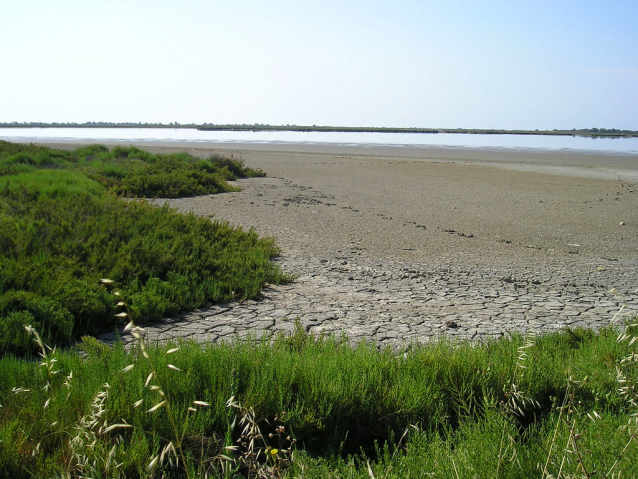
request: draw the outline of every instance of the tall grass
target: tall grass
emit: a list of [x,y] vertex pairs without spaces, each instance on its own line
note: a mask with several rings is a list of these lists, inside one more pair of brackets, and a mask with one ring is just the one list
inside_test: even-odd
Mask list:
[[[30,474],[51,476],[64,470],[73,451],[67,440],[79,418],[91,413],[93,402],[109,383],[99,423],[132,425],[97,436],[101,452],[116,448],[112,459],[121,464],[121,477],[176,477],[205,470],[211,477],[224,471],[220,456],[234,457],[223,447],[242,439],[242,429],[229,410],[229,398],[242,405],[243,417],[249,410],[270,450],[276,449],[276,432],[280,426],[296,441],[294,455],[286,473],[292,477],[421,477],[426,474],[447,477],[588,477],[596,470],[632,477],[638,475],[638,446],[633,416],[637,411],[636,404],[618,392],[619,387],[638,384],[637,367],[624,361],[636,348],[627,341],[617,341],[618,332],[608,329],[596,334],[581,330],[558,333],[536,339],[526,350],[525,369],[517,365],[525,338],[490,342],[482,345],[456,344],[444,341],[416,347],[404,356],[365,343],[354,348],[333,338],[316,338],[299,331],[294,336],[274,338],[274,342],[242,342],[202,346],[190,343],[156,348],[147,348],[148,363],[139,349],[127,354],[121,346],[112,349],[88,339],[82,346],[87,358],[72,352],[57,353],[55,368],[61,372],[49,377],[44,366],[8,358],[0,361],[0,415],[2,423],[0,464],[13,478]],[[173,422],[178,424],[186,464],[155,463],[151,471],[148,467],[152,459],[159,456],[175,436]],[[519,411],[513,415],[510,399],[513,384],[529,401],[518,402]],[[173,420],[164,406],[148,412],[164,398],[171,403]],[[204,402],[211,407],[193,408],[193,401]],[[149,387],[160,384],[164,397]],[[624,384],[617,381],[621,369]]]

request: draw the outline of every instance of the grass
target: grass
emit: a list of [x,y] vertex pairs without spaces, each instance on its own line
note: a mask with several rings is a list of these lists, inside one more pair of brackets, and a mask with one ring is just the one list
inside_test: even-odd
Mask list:
[[[226,181],[245,174],[258,174],[232,159],[215,158],[200,160],[184,155],[153,155],[134,148],[116,148],[110,151],[100,145],[69,152],[0,142],[0,245],[0,354],[25,354],[34,351],[34,346],[23,328],[24,323],[36,327],[51,346],[68,346],[81,336],[111,329],[122,319],[115,316],[114,304],[122,299],[130,305],[130,314],[141,324],[209,303],[258,297],[264,284],[285,281],[285,276],[270,260],[279,252],[271,239],[259,238],[255,232],[232,227],[226,223],[176,212],[167,207],[155,207],[143,200],[125,201],[121,196],[152,194],[164,196],[218,192],[233,189]],[[99,279],[106,277],[116,280],[122,296],[117,299]]]
[[143,344],[128,354],[120,345],[111,349],[89,338],[80,346],[87,356],[71,351],[52,353],[45,348],[41,367],[36,362],[7,358],[0,361],[0,468],[7,477],[51,477],[84,470],[95,463],[103,477],[108,462],[111,477],[395,477],[591,477],[595,469],[600,477],[635,477],[638,473],[636,427],[638,371],[631,355],[636,345],[628,344],[635,334],[635,325],[620,342],[618,330],[606,329],[597,334],[584,330],[562,332],[528,341],[520,337],[477,345],[442,341],[416,347],[403,356],[365,343],[354,348],[334,338],[311,337],[302,331],[270,341],[207,345],[188,343],[150,348]]

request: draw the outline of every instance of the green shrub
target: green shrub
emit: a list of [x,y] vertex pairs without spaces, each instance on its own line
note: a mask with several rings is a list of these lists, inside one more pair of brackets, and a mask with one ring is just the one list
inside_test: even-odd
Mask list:
[[178,196],[234,190],[223,179],[233,177],[225,165],[202,169],[197,160],[185,154],[153,155],[133,147],[119,147],[109,151],[103,146],[93,145],[74,152],[53,150],[29,145],[21,149],[10,143],[0,142],[0,160],[29,167],[26,173],[0,176],[0,329],[3,333],[0,353],[25,354],[33,349],[18,326],[20,320],[37,328],[49,344],[68,345],[81,336],[111,329],[116,325],[114,292],[98,282],[102,277],[114,280],[137,322],[144,323],[209,303],[257,297],[265,283],[282,281],[286,278],[270,260],[278,253],[271,239],[260,239],[254,231],[246,231],[193,215],[181,215],[167,207],[155,207],[143,201],[123,201],[115,193],[131,196]]
[[139,169],[122,178],[118,186],[113,189],[117,192],[126,196],[155,198],[156,197],[172,198],[224,192],[237,190],[226,183],[224,175],[217,171],[211,172],[195,168],[184,169],[180,163],[170,158],[163,159],[143,169]]
[[70,195],[53,197],[10,190],[7,195],[0,195],[0,243],[3,247],[1,253],[0,293],[28,291],[47,301],[64,304],[67,312],[73,316],[73,329],[61,336],[44,334],[52,344],[68,344],[71,338],[113,327],[115,320],[112,309],[115,299],[98,281],[104,276],[113,279],[129,302],[137,320],[143,323],[209,302],[216,302],[257,297],[265,283],[282,281],[283,276],[270,260],[277,252],[270,240],[259,239],[256,234],[191,215],[181,215],[166,207],[155,207],[143,202],[125,202],[113,196]]
[[146,161],[151,160],[155,157],[152,154],[133,146],[129,147],[125,147],[117,146],[111,150],[111,154],[113,158],[120,159],[141,159]]
[[96,182],[88,178],[80,172],[65,170],[33,170],[20,174],[0,176],[0,188],[5,187],[2,196],[16,195],[21,194],[25,197],[45,197],[54,199],[71,195],[99,195],[103,193],[104,188]]
[[63,346],[67,346],[71,343],[73,330],[73,315],[57,301],[51,300],[34,293],[26,291],[8,291],[0,295],[0,343],[3,347],[3,353],[24,354],[35,350],[33,342],[23,334],[25,324],[30,325],[39,330],[47,343]]
[[241,160],[214,155],[204,160],[199,159],[185,153],[178,153],[167,155],[159,154],[155,155],[135,147],[118,146],[109,151],[104,145],[91,145],[72,151],[54,149],[36,145],[21,145],[0,141],[0,176],[12,175],[43,168],[49,169],[58,168],[78,170],[104,186],[123,196],[152,198],[159,197],[170,198],[223,192],[237,190],[225,182],[240,178],[266,175],[263,171],[246,167]]
[[98,144],[93,144],[95,145],[90,145],[76,149],[74,152],[75,155],[80,158],[90,159],[91,157],[96,155],[108,153],[109,150],[106,146]]
[[216,168],[225,168],[236,177],[264,177],[266,173],[259,169],[247,168],[244,164],[243,160],[238,160],[233,158],[229,158],[218,155],[213,155],[207,161]]
[[2,160],[1,165],[8,165],[21,164],[36,165],[37,163],[35,159],[34,159],[32,155],[26,152],[19,152]]

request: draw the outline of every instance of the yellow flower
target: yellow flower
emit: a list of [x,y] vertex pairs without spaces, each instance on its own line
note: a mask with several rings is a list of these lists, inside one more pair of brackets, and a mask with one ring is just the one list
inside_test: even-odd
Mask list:
[[278,451],[278,449],[274,449],[274,448],[270,450],[270,454],[273,456],[277,455]]

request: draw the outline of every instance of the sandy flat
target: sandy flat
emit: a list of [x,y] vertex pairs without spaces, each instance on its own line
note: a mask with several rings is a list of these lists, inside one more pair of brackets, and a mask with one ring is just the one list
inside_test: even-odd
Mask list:
[[254,227],[262,234],[275,237],[283,250],[295,253],[324,254],[351,248],[366,256],[439,264],[449,263],[514,268],[596,268],[611,261],[635,265],[638,255],[638,156],[564,151],[341,145],[189,142],[161,143],[143,142],[138,145],[151,151],[185,151],[202,156],[219,153],[244,159],[246,164],[267,171],[268,178],[241,180],[242,192],[171,201],[174,206],[223,219],[244,227]]
[[201,311],[146,328],[151,341],[188,337],[203,342],[223,341],[252,334],[290,333],[295,323],[286,319],[297,318],[308,333],[346,335],[353,341],[370,340],[381,346],[402,347],[413,341],[426,341],[443,335],[461,339],[478,340],[531,330],[544,333],[567,327],[598,328],[618,321],[620,309],[630,316],[638,310],[638,156],[495,149],[380,147],[345,145],[174,143],[139,144],[155,152],[184,151],[201,156],[219,153],[244,159],[247,165],[265,170],[268,177],[239,180],[240,192],[169,200],[174,208],[227,221],[275,238],[283,253],[278,260],[285,270],[298,276],[292,284],[266,288],[264,298],[257,302],[235,303]]

